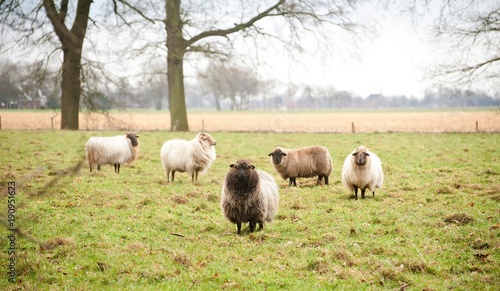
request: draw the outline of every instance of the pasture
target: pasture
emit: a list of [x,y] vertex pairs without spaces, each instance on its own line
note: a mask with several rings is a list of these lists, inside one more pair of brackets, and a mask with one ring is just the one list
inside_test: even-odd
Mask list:
[[[194,185],[186,173],[177,173],[175,183],[167,184],[159,157],[159,150],[164,141],[173,138],[193,138],[196,133],[140,132],[141,151],[137,161],[130,166],[122,166],[120,174],[115,174],[111,165],[103,166],[100,172],[90,172],[84,158],[84,144],[91,135],[121,135],[123,131],[0,130],[0,179],[3,196],[0,217],[7,222],[7,184],[16,181],[15,223],[21,233],[16,233],[15,284],[8,282],[9,242],[7,238],[11,231],[3,227],[0,232],[2,277],[1,290],[63,290],[134,290],[138,289],[193,290],[235,289],[240,290],[382,289],[423,290],[497,290],[500,285],[500,154],[498,134],[430,133],[359,133],[355,134],[210,132],[217,141],[217,159],[208,173],[198,176],[198,184]],[[219,206],[221,185],[230,165],[241,158],[248,158],[259,169],[269,172],[279,184],[280,203],[275,221],[265,226],[263,231],[248,233],[248,224],[242,228],[242,235],[236,235],[236,226],[225,220]],[[335,166],[328,186],[315,186],[315,179],[297,178],[298,187],[291,187],[277,175],[267,156],[276,146],[296,147],[314,144],[325,145],[330,151]],[[384,187],[363,200],[355,201],[340,182],[341,166],[347,154],[360,144],[366,145],[382,159],[385,176]],[[82,166],[74,171],[74,166],[83,161]]]
[[[291,112],[260,112],[256,111],[236,112],[195,111],[188,113],[188,120],[191,131],[258,132],[293,133],[352,133],[354,124],[354,132],[359,133],[382,132],[402,132],[425,133],[458,132],[468,133],[473,132],[500,133],[500,112],[497,108],[488,110],[473,109],[440,111],[436,110],[423,110],[419,109],[403,111],[391,110],[375,110],[355,111],[348,110]],[[137,131],[170,130],[170,116],[168,112],[162,111],[112,111],[106,114],[88,113],[79,113],[80,130],[133,130]],[[0,124],[2,129],[59,129],[61,117],[60,111],[41,111],[0,110]]]

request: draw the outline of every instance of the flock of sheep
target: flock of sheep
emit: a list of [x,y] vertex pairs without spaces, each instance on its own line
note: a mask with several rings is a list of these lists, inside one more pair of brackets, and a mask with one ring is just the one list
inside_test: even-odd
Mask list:
[[[279,200],[278,187],[272,176],[268,173],[257,169],[244,158],[231,165],[222,185],[221,208],[224,215],[229,221],[237,225],[237,233],[241,234],[241,223],[249,223],[250,232],[254,231],[257,225],[261,231],[265,222],[272,222],[277,212]],[[199,133],[192,140],[174,139],[166,141],[161,148],[160,157],[168,182],[174,181],[175,172],[187,172],[191,177],[193,182],[197,181],[198,174],[206,172],[216,159],[215,146],[217,142],[209,133]],[[323,179],[326,186],[333,168],[331,156],[327,148],[322,146],[310,146],[296,149],[287,149],[277,146],[274,151],[268,154],[271,158],[271,162],[279,175],[285,180],[289,179],[289,186],[296,186],[296,177],[318,177],[317,182],[318,186]],[[376,188],[381,188],[383,183],[383,174],[381,160],[364,146],[359,146],[350,153],[345,159],[342,170],[342,184],[354,194],[355,199],[358,200],[358,188],[361,193],[361,198],[365,198],[366,189],[372,192],[374,197]],[[86,144],[85,149],[91,173],[95,165],[99,171],[101,165],[112,164],[118,174],[121,164],[131,163],[135,160],[139,151],[139,136],[133,133],[126,133],[125,135],[109,137],[91,137]]]

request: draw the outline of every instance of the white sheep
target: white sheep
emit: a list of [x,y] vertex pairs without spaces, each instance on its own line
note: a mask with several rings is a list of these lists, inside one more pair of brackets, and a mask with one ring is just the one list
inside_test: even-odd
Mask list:
[[131,163],[136,160],[139,150],[139,136],[133,133],[127,133],[124,135],[109,137],[90,137],[85,146],[86,156],[89,162],[90,173],[96,165],[99,172],[100,170],[100,165],[113,164],[115,169],[115,173],[120,173],[120,164]]
[[215,150],[216,140],[212,138],[212,136],[207,133],[199,133],[193,140],[175,139],[167,141],[161,146],[160,156],[163,168],[167,177],[167,182],[169,182],[170,171],[172,174],[172,183],[174,180],[175,171],[186,172],[192,177],[192,182],[197,181],[198,174],[199,172],[203,173],[207,171],[215,160],[216,158],[216,154]]
[[331,156],[327,148],[322,146],[311,146],[295,149],[287,149],[278,147],[267,156],[271,156],[271,162],[280,176],[285,180],[289,179],[289,186],[296,186],[296,177],[309,177],[318,176],[317,185],[321,184],[321,179],[323,179],[326,186],[329,182],[329,176],[333,169]]
[[230,169],[225,178],[222,189],[221,208],[225,217],[231,222],[237,224],[237,233],[241,234],[241,224],[249,222],[250,233],[254,231],[257,223],[259,224],[259,230],[262,230],[265,222],[272,222],[277,212],[279,200],[278,187],[271,175],[264,171],[258,170],[246,160],[240,160],[235,164],[231,164]]
[[354,191],[355,199],[358,200],[357,189],[361,189],[361,196],[363,200],[365,197],[365,190],[368,189],[375,195],[375,188],[381,188],[383,184],[383,179],[384,177],[381,162],[377,155],[370,151],[364,146],[359,146],[347,156],[344,162],[342,172],[342,184],[351,191]]

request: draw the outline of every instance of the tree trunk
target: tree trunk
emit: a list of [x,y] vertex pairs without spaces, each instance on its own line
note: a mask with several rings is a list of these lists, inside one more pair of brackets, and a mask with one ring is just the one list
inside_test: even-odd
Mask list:
[[167,63],[168,69],[168,81],[170,101],[171,131],[189,131],[189,128],[187,118],[187,113],[185,101],[184,83],[183,66],[183,56],[172,56],[171,50],[169,50]]
[[215,95],[214,94],[215,101],[216,111],[221,111],[221,107],[219,97]]
[[81,60],[81,54],[65,49],[64,54],[62,72],[61,90],[62,94],[61,99],[61,129],[78,130],[79,128],[79,105],[81,90],[80,72],[81,66],[80,62]]
[[180,7],[180,0],[167,0],[166,5],[167,17],[165,22],[167,34],[167,43],[166,43],[168,51],[167,58],[167,65],[169,102],[171,125],[171,131],[189,131],[185,98],[184,85],[183,62],[184,55],[186,51],[187,43],[182,34],[182,23]]
[[62,93],[61,100],[61,129],[79,130],[78,116],[79,112],[79,104],[81,92],[81,82],[80,78],[81,64],[81,60],[83,43],[86,33],[90,9],[93,0],[78,0],[74,22],[70,30],[66,27],[65,20],[68,13],[68,1],[62,1],[60,7],[57,8],[53,0],[43,0],[43,5],[47,14],[60,41],[63,49],[63,55],[62,76],[61,89]]

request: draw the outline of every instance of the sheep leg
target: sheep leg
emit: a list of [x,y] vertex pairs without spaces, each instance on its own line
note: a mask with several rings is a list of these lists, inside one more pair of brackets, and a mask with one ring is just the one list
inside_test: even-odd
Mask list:
[[100,171],[100,165],[98,163],[97,168],[97,170]]
[[192,182],[193,184],[196,180],[197,183],[198,171],[199,170],[195,170],[192,174]]
[[361,198],[364,199],[365,199],[365,192],[366,188],[362,188],[364,189],[361,189]]
[[358,191],[358,187],[356,186],[354,186],[354,188],[355,200],[358,200],[358,194],[357,196]]
[[256,222],[255,221],[251,221],[249,222],[250,232],[254,232],[256,226]]
[[290,177],[289,180],[289,186],[297,186],[296,183],[296,178],[292,177]]
[[236,225],[237,223],[237,234],[241,234],[241,222],[237,222]]
[[175,171],[172,171],[172,182],[174,182],[174,179]]
[[261,231],[263,228],[263,222],[259,222],[259,230]]
[[324,179],[324,184],[327,185],[328,185],[328,176],[322,175],[318,175],[317,185],[321,185],[321,180]]
[[120,164],[119,163],[115,163],[114,165],[115,173],[119,173],[120,169]]
[[92,164],[93,163],[89,162],[90,172],[92,172],[93,168]]

